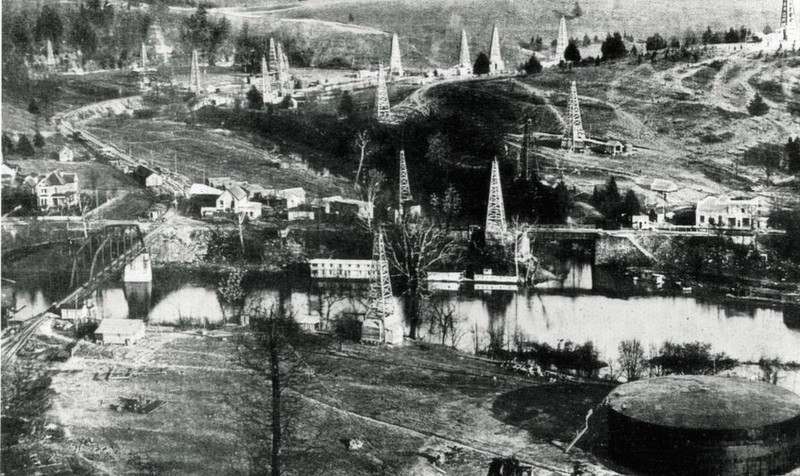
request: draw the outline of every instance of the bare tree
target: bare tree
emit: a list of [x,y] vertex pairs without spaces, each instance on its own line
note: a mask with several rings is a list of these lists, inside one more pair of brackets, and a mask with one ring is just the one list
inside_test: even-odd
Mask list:
[[[381,201],[380,197],[385,193],[384,186],[386,182],[386,177],[384,173],[374,169],[370,169],[367,174],[364,186],[358,186],[365,201],[366,201],[375,209],[375,203]],[[368,214],[361,219],[366,227],[367,231],[372,232],[373,214]]]
[[244,224],[247,220],[248,217],[246,212],[242,211],[236,212],[236,222],[238,226],[238,229],[242,253],[244,256],[245,248],[244,239],[243,234]]
[[360,174],[362,169],[366,153],[366,148],[370,140],[369,133],[366,129],[358,132],[355,140],[355,144],[360,150],[360,157],[358,171],[355,179],[355,183],[359,183]]
[[461,315],[456,312],[455,304],[449,301],[439,300],[429,300],[426,311],[431,326],[431,330],[440,334],[441,345],[446,345],[449,337],[450,347],[456,347],[460,341],[463,334],[459,324],[465,319]]
[[443,262],[456,259],[455,252],[455,246],[452,241],[443,230],[437,227],[434,222],[422,217],[407,217],[394,231],[390,236],[389,245],[387,252],[390,263],[398,270],[405,280],[406,310],[406,315],[410,325],[410,335],[412,339],[417,337],[417,330],[422,320],[422,304],[427,294],[427,273],[435,266]]
[[252,332],[240,335],[236,343],[238,365],[252,372],[252,376],[232,398],[231,403],[235,409],[251,461],[253,474],[281,475],[285,464],[283,453],[285,445],[289,443],[301,408],[299,399],[288,390],[299,382],[302,361],[292,345],[301,339],[301,331],[292,317],[279,308],[253,309],[250,313]]
[[620,370],[625,376],[628,381],[632,381],[637,380],[644,376],[644,373],[647,366],[644,350],[640,342],[636,339],[620,341],[619,350],[619,362]]
[[[241,310],[244,303],[245,295],[242,285],[242,281],[244,276],[244,270],[237,268],[233,268],[229,274],[218,283],[217,291],[220,301],[224,304],[226,303],[233,306],[235,314],[237,309]],[[226,323],[227,319],[223,306],[222,310],[223,314],[223,321]]]
[[462,209],[462,202],[460,194],[452,184],[450,184],[441,198],[436,194],[432,194],[430,199],[431,205],[438,216],[439,220],[444,223],[445,232],[449,232],[450,227],[453,219],[457,218],[460,214]]

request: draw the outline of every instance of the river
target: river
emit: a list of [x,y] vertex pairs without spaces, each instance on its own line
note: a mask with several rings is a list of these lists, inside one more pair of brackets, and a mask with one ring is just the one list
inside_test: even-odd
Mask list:
[[[506,348],[514,348],[516,342],[541,342],[555,347],[568,340],[578,344],[591,341],[604,361],[617,361],[619,341],[637,338],[647,350],[666,342],[681,343],[697,341],[711,343],[713,352],[723,352],[741,361],[755,362],[762,358],[777,358],[784,362],[800,362],[800,315],[787,309],[678,294],[670,294],[633,286],[631,278],[599,270],[588,264],[572,263],[564,280],[542,289],[525,289],[518,291],[462,289],[457,291],[432,291],[432,298],[455,311],[457,318],[454,340],[448,336],[447,343],[469,352],[486,348],[492,337]],[[217,277],[196,273],[156,270],[153,284],[110,283],[96,294],[95,314],[103,318],[142,318],[152,324],[175,325],[182,321],[219,324],[233,315],[233,309],[220,303],[216,291]],[[246,309],[272,306],[280,302],[291,309],[298,321],[311,325],[343,313],[364,313],[367,291],[367,283],[317,282],[304,277],[266,277],[246,281]],[[44,311],[59,292],[64,280],[50,279],[43,285],[21,284],[3,286],[4,302],[15,302],[21,316]],[[441,334],[424,323],[419,332],[424,339],[439,343]],[[782,384],[800,393],[800,376],[788,372]],[[398,309],[402,311],[402,296],[398,296]]]

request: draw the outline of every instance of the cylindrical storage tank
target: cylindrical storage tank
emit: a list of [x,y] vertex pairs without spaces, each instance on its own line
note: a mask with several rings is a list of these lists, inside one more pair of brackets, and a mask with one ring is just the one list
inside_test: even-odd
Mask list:
[[673,475],[712,475],[716,476],[781,474],[800,466],[800,395],[777,386],[738,379],[704,376],[670,376],[631,382],[618,387],[609,394],[609,447],[612,457],[621,464],[644,474]]

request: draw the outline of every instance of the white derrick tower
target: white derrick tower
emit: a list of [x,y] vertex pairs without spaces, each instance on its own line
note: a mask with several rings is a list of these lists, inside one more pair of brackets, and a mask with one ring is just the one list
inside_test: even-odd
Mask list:
[[586,136],[582,124],[580,108],[577,92],[576,82],[572,81],[571,90],[568,104],[567,115],[565,118],[565,124],[561,147],[566,149],[582,151],[585,146]]
[[263,101],[264,104],[272,104],[273,100],[273,95],[271,86],[271,82],[267,65],[266,57],[262,55],[261,64],[261,70],[262,74],[261,79],[261,89]]
[[501,54],[498,25],[494,23],[490,47],[490,74],[496,74],[505,70],[505,66]]
[[[526,121],[524,128],[521,159],[523,163],[521,168],[524,168],[526,180],[530,180],[532,172],[536,172],[537,176],[540,172],[538,167],[538,163],[533,154],[535,144],[535,140],[533,136],[533,128],[531,119],[529,117]],[[534,164],[530,164],[533,160]]]
[[401,210],[404,204],[413,200],[410,188],[408,173],[404,150],[400,150],[400,164],[399,187],[399,203]]
[[393,122],[393,115],[391,111],[388,95],[388,92],[385,80],[384,71],[382,64],[379,64],[378,71],[378,83],[376,91],[376,115],[378,120],[382,122]]
[[566,49],[569,44],[569,39],[567,31],[566,19],[562,15],[560,22],[555,54],[556,61],[564,60],[564,54]]
[[192,55],[190,74],[190,82],[189,89],[199,95],[202,91],[201,82],[201,75],[199,65],[199,55],[197,50],[193,50]]
[[269,41],[268,62],[268,70],[270,76],[275,76],[275,80],[279,80],[279,71],[278,58],[275,41],[273,37],[270,37]]
[[781,41],[796,42],[800,41],[800,24],[798,24],[798,18],[796,14],[796,7],[795,0],[783,0],[782,5],[780,29],[781,37]]
[[46,63],[48,67],[54,67],[56,63],[55,60],[53,48],[52,43],[50,39],[48,39],[46,45]]
[[362,341],[378,344],[401,344],[403,340],[403,329],[399,317],[396,312],[395,301],[393,296],[382,228],[375,234],[372,257],[372,266],[370,272],[370,283],[368,299],[368,307],[362,328]]
[[460,48],[459,53],[459,68],[470,68],[472,67],[467,36],[466,31],[462,29],[461,36]]
[[485,230],[487,235],[501,235],[505,233],[507,229],[503,197],[499,169],[499,165],[496,157],[492,164],[490,184],[490,190],[488,204]]
[[390,75],[394,75],[403,76],[404,73],[401,60],[401,56],[399,42],[399,38],[395,32],[392,37],[389,69]]
[[147,68],[147,64],[148,60],[147,56],[146,45],[143,41],[141,44],[141,68],[144,72]]

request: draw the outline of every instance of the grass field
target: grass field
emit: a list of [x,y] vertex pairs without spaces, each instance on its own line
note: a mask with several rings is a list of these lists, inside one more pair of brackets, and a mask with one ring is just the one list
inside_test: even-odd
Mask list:
[[[303,187],[310,196],[317,197],[339,194],[349,195],[353,193],[350,183],[336,176],[328,176],[304,167],[300,158],[302,154],[316,152],[304,150],[287,142],[275,143],[257,139],[249,139],[227,131],[188,126],[182,123],[121,118],[107,118],[93,122],[89,128],[91,132],[125,149],[130,145],[134,156],[173,170],[177,161],[178,172],[187,176],[195,182],[201,182],[204,177],[229,176],[236,180],[259,184],[267,188],[278,188]],[[266,160],[267,156],[277,158],[287,164],[288,168],[277,168]],[[296,151],[289,156],[288,150]]]
[[[309,366],[301,383],[289,392],[303,403],[295,438],[298,447],[286,449],[288,474],[364,475],[369,474],[435,474],[427,460],[439,452],[448,453],[443,469],[449,474],[484,475],[493,455],[510,455],[562,471],[570,471],[572,462],[592,459],[579,449],[567,457],[550,441],[568,441],[582,424],[585,412],[599,403],[612,387],[551,384],[519,378],[490,364],[459,353],[423,344],[391,349],[349,344],[340,349],[333,342],[303,355]],[[68,435],[47,445],[49,454],[63,455],[79,441],[91,441],[76,451],[97,469],[116,474],[147,470],[161,474],[242,474],[246,461],[236,424],[236,408],[226,404],[249,376],[231,363],[233,352],[232,341],[150,329],[144,342],[132,347],[103,347],[82,343],[71,360],[60,365],[51,385],[56,395],[46,419],[68,429]],[[113,412],[110,407],[118,398],[140,396],[169,402],[150,416]],[[102,377],[113,368],[135,368],[135,375],[127,380],[106,380]],[[363,450],[348,451],[341,440],[358,438],[367,442]],[[522,402],[529,413],[526,421],[520,421]],[[544,469],[534,474],[553,474]]]

